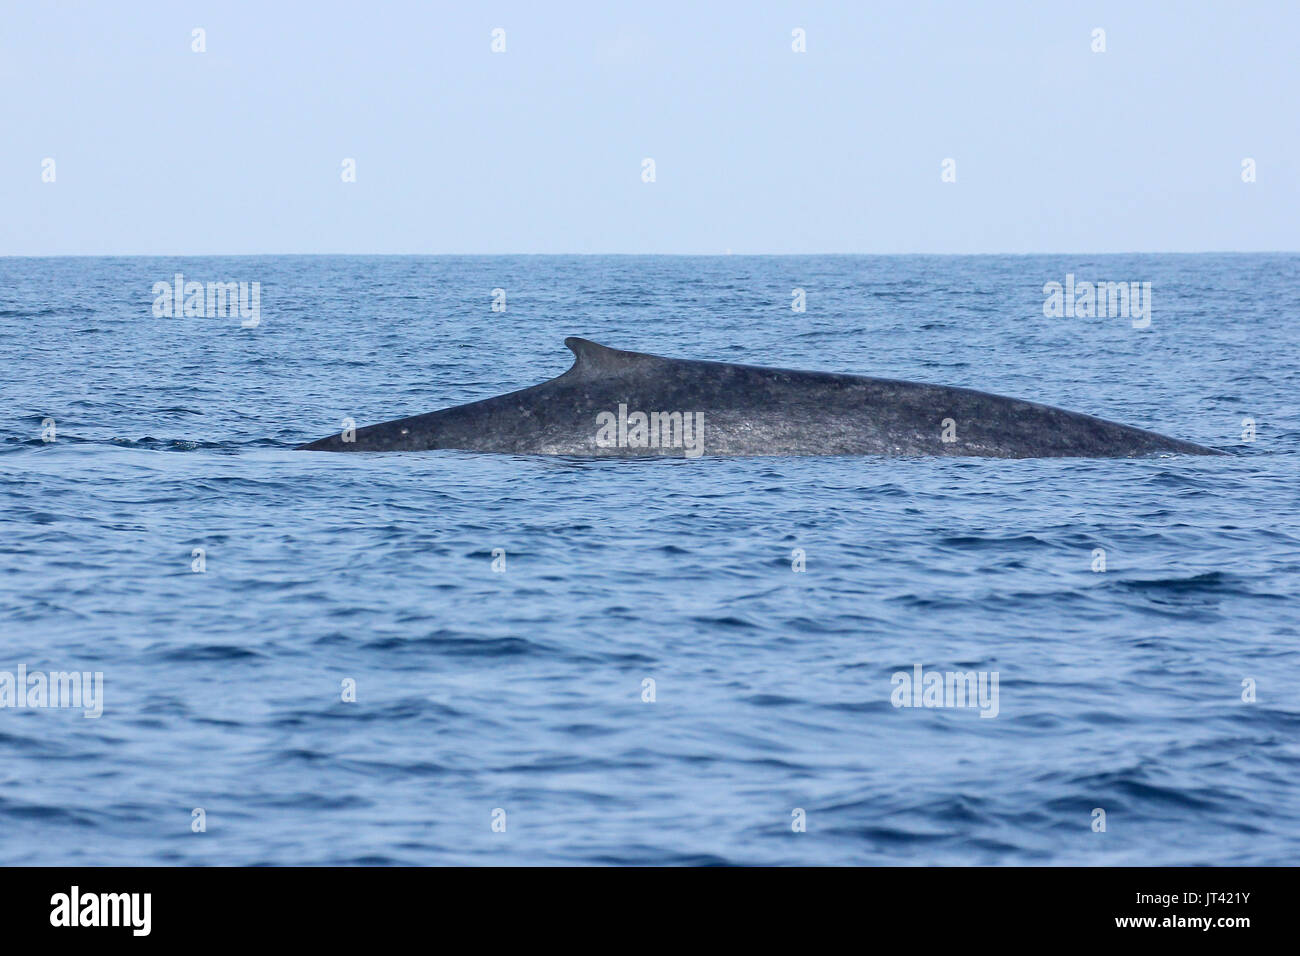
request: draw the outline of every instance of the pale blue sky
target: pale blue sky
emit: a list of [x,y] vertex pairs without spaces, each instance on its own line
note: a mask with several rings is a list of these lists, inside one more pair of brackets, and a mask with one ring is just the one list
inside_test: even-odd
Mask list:
[[[1141,3],[711,2],[591,3],[11,3],[0,30],[0,254],[515,253],[1117,252],[1300,249],[1300,4],[1289,2]],[[357,183],[340,181],[343,158],[356,158]],[[194,27],[206,29],[207,53],[190,52]],[[956,183],[940,182],[941,161],[956,159]],[[790,50],[795,27],[807,30],[807,53]],[[1242,183],[1241,162],[1256,160],[1258,182]],[[495,27],[506,30],[506,53],[489,50]],[[1096,26],[1106,29],[1106,53],[1090,51]],[[640,179],[645,157],[656,160],[657,182]],[[55,183],[40,181],[46,157],[55,159]]]

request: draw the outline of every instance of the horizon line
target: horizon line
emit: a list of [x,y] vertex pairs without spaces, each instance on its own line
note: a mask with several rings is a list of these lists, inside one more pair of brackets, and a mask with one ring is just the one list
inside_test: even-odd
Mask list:
[[378,253],[356,252],[299,252],[145,253],[40,253],[36,254],[8,253],[0,254],[0,259],[131,258],[263,258],[286,257],[411,258],[462,258],[527,257],[578,258],[617,257],[640,258],[749,258],[878,257],[884,258],[925,257],[959,258],[968,257],[1103,256],[1298,255],[1300,250],[1275,249],[1270,250],[1122,251],[982,252],[731,252],[544,252],[386,252]]

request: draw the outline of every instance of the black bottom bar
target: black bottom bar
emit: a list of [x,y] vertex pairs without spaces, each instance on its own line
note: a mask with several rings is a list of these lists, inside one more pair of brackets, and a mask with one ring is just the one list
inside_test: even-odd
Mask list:
[[0,871],[0,918],[7,943],[35,935],[51,941],[74,934],[81,943],[112,937],[212,943],[252,941],[337,944],[402,933],[467,931],[489,940],[518,933],[537,942],[560,935],[568,942],[590,936],[604,943],[677,944],[688,927],[700,926],[735,943],[748,937],[771,944],[773,934],[814,939],[842,931],[865,943],[885,937],[933,938],[942,944],[981,940],[1042,942],[1099,937],[1185,940],[1192,935],[1230,945],[1258,929],[1284,930],[1295,879],[1294,869],[1091,869],[1067,868],[1015,869],[467,869],[455,870],[332,868],[11,868]]

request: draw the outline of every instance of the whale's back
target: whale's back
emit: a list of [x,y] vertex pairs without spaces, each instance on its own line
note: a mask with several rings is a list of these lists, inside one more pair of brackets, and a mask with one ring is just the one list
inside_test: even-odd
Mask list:
[[847,455],[1035,457],[1129,457],[1160,454],[1217,454],[1212,449],[1060,408],[968,389],[854,375],[669,358],[608,348],[581,338],[568,338],[565,343],[575,354],[574,366],[556,379],[522,390],[457,407],[358,429],[352,443],[335,436],[303,447],[318,450],[410,450],[448,447],[476,451],[603,457],[725,455]]

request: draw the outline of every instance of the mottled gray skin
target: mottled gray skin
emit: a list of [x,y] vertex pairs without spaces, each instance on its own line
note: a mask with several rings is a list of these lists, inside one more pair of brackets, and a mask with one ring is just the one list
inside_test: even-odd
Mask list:
[[[570,370],[551,381],[490,399],[356,429],[353,442],[337,434],[299,447],[319,451],[407,451],[451,449],[501,453],[607,457],[688,456],[684,448],[598,446],[599,413],[617,414],[621,404],[630,411],[703,413],[703,454],[728,456],[801,455],[979,456],[1009,458],[1050,457],[1128,457],[1181,454],[1223,454],[1206,447],[1062,409],[967,389],[832,373],[796,371],[715,362],[675,359],[611,349],[577,337],[564,340],[578,358]],[[945,419],[951,419],[955,441],[944,441]]]

